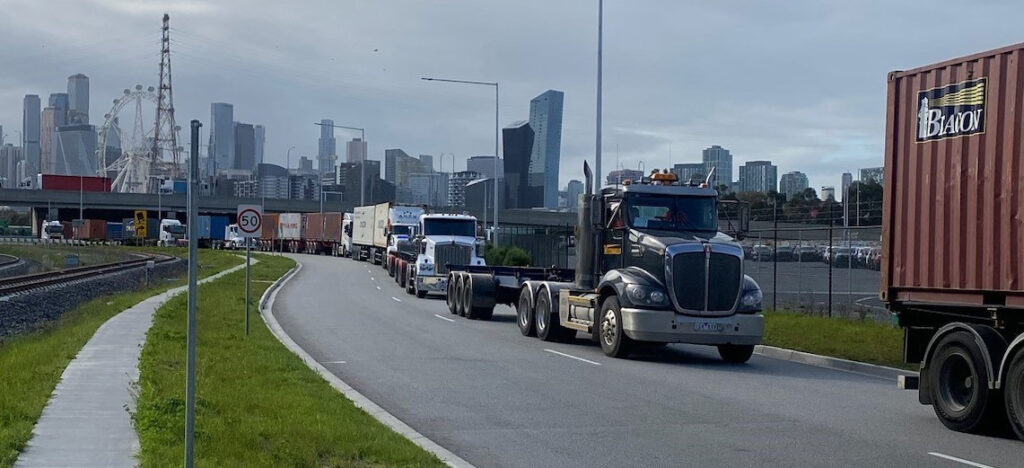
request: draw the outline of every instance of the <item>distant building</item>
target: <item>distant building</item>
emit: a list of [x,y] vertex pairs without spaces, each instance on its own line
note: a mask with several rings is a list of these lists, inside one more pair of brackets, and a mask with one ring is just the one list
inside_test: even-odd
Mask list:
[[864,168],[859,170],[859,181],[866,183],[869,181],[873,181],[883,186],[884,167],[873,167],[871,168]]
[[[495,156],[486,155],[484,156],[474,156],[467,159],[467,170],[479,173],[484,177],[495,177]],[[501,158],[498,158],[497,165],[497,177],[500,179],[504,178],[504,164]]]
[[704,163],[676,163],[673,168],[672,171],[677,177],[680,182],[684,184],[692,182],[697,183],[704,182],[706,174]]
[[458,208],[465,208],[466,204],[465,186],[469,183],[482,177],[479,173],[471,171],[462,171],[451,174],[448,183],[448,206]]
[[230,169],[237,169],[250,171],[255,169],[257,163],[256,158],[256,150],[255,143],[256,141],[254,125],[240,122],[234,122],[234,159]]
[[704,166],[705,176],[711,173],[711,186],[715,187],[719,185],[730,185],[733,181],[733,157],[728,150],[718,145],[714,145],[703,150],[702,155],[702,159]]
[[17,186],[17,164],[21,161],[22,155],[21,147],[15,146],[12,144],[8,143],[0,147],[0,187],[5,188],[13,188]]
[[[480,214],[481,221],[485,218],[492,222],[494,203],[494,196],[495,190],[494,186],[495,178],[481,178],[467,183],[464,188],[465,199],[464,208],[471,213]],[[498,187],[498,192],[502,193],[502,181],[497,179]],[[500,201],[499,196],[498,210],[504,209],[504,203]]]
[[88,77],[82,74],[76,74],[68,77],[67,88],[67,92],[68,106],[67,123],[73,125],[82,125],[89,124],[89,81]]
[[642,171],[633,169],[614,169],[616,170],[609,171],[606,177],[606,185],[622,185],[624,181],[629,180],[633,182],[639,182],[644,175]]
[[560,164],[560,148],[561,140],[564,93],[560,91],[548,90],[531,100],[530,107],[530,126],[534,133],[533,145],[530,164],[530,178],[529,183],[531,187],[540,187],[543,194],[543,206],[552,209],[557,208],[559,187],[558,180]]
[[387,149],[385,152],[385,180],[394,184],[396,193],[396,201],[403,203],[411,203],[412,194],[409,183],[409,175],[417,173],[429,173],[433,172],[432,161],[432,156],[427,155],[426,160],[410,156],[401,149]]
[[355,138],[346,143],[346,162],[351,163],[358,162],[366,159],[367,149],[367,142],[363,141],[359,138]]
[[320,174],[334,173],[332,157],[336,158],[336,140],[334,136],[334,121],[329,119],[322,119],[320,122],[320,137],[318,141],[318,146],[317,169]]
[[[382,199],[378,197],[390,196],[386,200],[394,201],[395,192],[394,185],[381,179],[380,161],[372,160],[363,161],[344,164],[344,170],[338,175],[342,178],[341,183],[344,187],[343,199],[358,204],[360,203],[362,193],[366,205],[378,200]],[[364,186],[367,188],[362,192]],[[365,169],[362,168],[365,163]]]
[[233,106],[227,103],[211,103],[211,119],[208,154],[212,156],[208,160],[209,167],[207,171],[212,177],[219,171],[231,169],[235,159],[234,152],[235,148]]
[[313,161],[309,158],[303,156],[299,158],[299,162],[297,168],[300,171],[306,171],[313,172]]
[[834,186],[822,186],[819,194],[821,201],[829,201],[827,200],[835,201],[835,190]]
[[574,212],[578,210],[578,196],[584,192],[584,182],[574,179],[568,182],[566,192],[566,208],[570,211]]
[[799,171],[792,171],[782,175],[779,185],[779,193],[785,194],[787,199],[791,199],[797,194],[801,193],[809,187],[809,181],[807,175]]
[[[39,95],[26,95],[23,100],[22,159],[25,162],[24,167],[24,171],[26,178],[37,173],[40,166],[41,148],[40,144],[41,106]],[[19,185],[23,181],[19,180]]]
[[432,155],[424,154],[420,154],[419,159],[421,163],[422,168],[426,169],[425,173],[426,172],[434,172],[434,158]]
[[97,134],[94,126],[85,124],[60,126],[55,130],[53,147],[55,151],[54,162],[54,173],[64,175],[76,175],[91,176],[97,173],[96,149],[97,145]]
[[739,168],[739,186],[740,192],[755,192],[766,193],[777,190],[777,166],[773,165],[770,161],[749,161]]
[[265,128],[263,125],[254,125],[254,132],[255,140],[254,144],[255,150],[255,164],[260,164],[265,162],[265,139],[266,141]]
[[848,190],[853,181],[853,177],[851,173],[847,172],[843,172],[841,179],[841,185],[843,201],[846,202],[846,195],[848,192]]
[[290,175],[287,169],[275,164],[262,163],[257,165],[253,172],[254,176],[253,192],[249,192],[250,188],[247,184],[242,183],[240,188],[239,182],[235,183],[236,196],[241,196],[251,193],[252,197],[268,198],[273,199],[286,199],[291,198],[290,189]]
[[433,172],[431,173],[418,173],[410,174],[408,178],[411,196],[408,202],[417,205],[427,205],[433,207],[442,207],[447,205],[448,181],[448,173]]
[[543,191],[530,189],[530,166],[534,137],[534,133],[528,121],[522,120],[511,124],[502,130],[503,142],[502,140],[504,158],[503,165],[503,173],[505,182],[505,204],[510,208],[531,208],[543,205]]

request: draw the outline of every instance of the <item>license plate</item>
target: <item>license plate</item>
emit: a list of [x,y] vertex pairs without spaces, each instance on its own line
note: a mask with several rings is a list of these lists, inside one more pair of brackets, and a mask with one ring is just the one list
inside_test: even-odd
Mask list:
[[724,328],[722,323],[716,322],[696,322],[694,325],[694,330],[700,332],[721,332]]

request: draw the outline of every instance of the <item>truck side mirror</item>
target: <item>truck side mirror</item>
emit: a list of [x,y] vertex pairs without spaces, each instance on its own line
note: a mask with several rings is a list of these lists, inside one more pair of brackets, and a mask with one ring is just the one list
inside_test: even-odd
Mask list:
[[738,208],[738,233],[741,238],[750,230],[750,205],[746,203],[739,203]]

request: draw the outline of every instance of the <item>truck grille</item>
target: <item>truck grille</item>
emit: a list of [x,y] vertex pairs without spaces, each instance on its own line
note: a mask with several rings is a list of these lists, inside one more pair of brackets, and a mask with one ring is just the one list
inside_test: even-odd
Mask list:
[[738,296],[742,277],[741,260],[733,255],[711,252],[709,262],[704,252],[687,252],[674,255],[672,262],[672,286],[677,307],[688,311],[707,312],[731,312]]
[[473,246],[469,246],[453,244],[440,244],[435,246],[435,263],[437,273],[442,274],[448,273],[448,264],[455,265],[468,265],[471,260]]

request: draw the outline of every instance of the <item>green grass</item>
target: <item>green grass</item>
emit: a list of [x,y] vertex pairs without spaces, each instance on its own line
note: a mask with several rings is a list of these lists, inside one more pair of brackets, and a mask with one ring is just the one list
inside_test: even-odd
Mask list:
[[770,312],[765,314],[765,332],[764,343],[768,345],[856,361],[909,369],[914,368],[902,362],[902,349],[903,337],[901,329],[890,325],[871,321],[830,318],[783,312]]
[[[31,436],[31,432],[64,369],[100,326],[111,317],[148,297],[170,288],[184,284],[183,278],[164,282],[154,287],[115,295],[99,297],[65,313],[61,318],[34,332],[0,341],[0,417],[0,467],[10,467]],[[222,252],[202,251],[200,258],[201,276],[207,276],[242,262],[239,258]]]
[[[200,288],[198,316],[196,454],[199,464],[207,466],[443,466],[438,459],[386,427],[355,406],[275,339],[260,319],[255,305],[263,291],[295,263],[286,257],[258,255],[259,263],[253,267],[251,333],[243,335],[244,272],[234,273]],[[184,414],[186,301],[184,296],[174,299],[159,310],[142,353],[139,403],[134,419],[141,441],[141,462],[143,466],[163,466],[181,459],[184,448]]]

